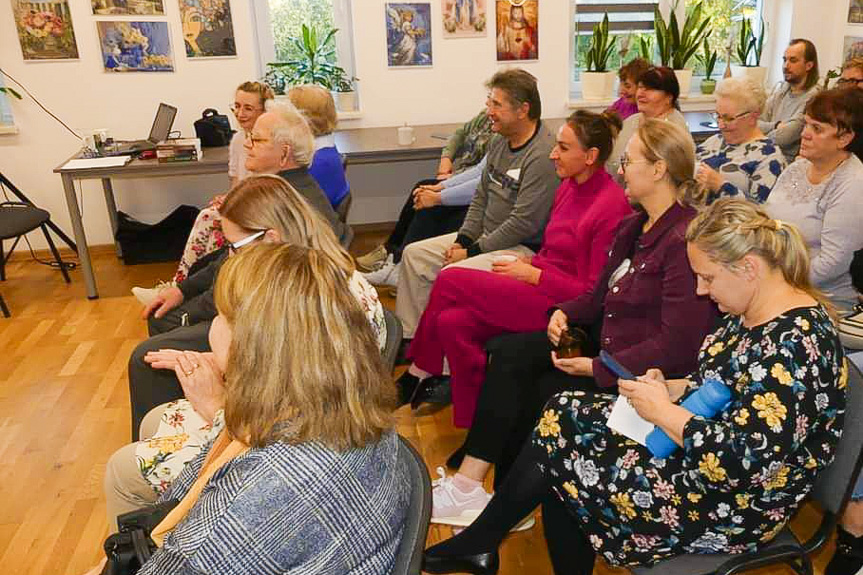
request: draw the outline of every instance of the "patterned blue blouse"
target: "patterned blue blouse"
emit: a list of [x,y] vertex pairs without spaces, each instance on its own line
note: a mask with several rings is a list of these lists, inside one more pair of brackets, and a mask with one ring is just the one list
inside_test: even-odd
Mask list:
[[770,138],[757,139],[743,144],[732,145],[727,143],[721,134],[717,134],[698,145],[696,151],[697,160],[706,164],[719,172],[724,181],[719,190],[709,192],[707,198],[708,204],[721,197],[741,195],[753,202],[762,203],[766,200],[779,176],[786,166],[786,162],[781,151]]

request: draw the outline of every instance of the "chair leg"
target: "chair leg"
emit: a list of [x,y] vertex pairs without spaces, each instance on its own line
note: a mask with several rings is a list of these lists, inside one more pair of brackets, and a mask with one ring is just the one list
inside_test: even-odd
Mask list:
[[40,226],[48,244],[51,251],[54,257],[60,268],[62,274],[66,283],[71,283],[71,281],[65,266],[55,245],[48,232],[47,228],[44,224]]
[[4,254],[2,240],[0,240],[0,281],[5,281],[6,277],[5,276],[5,256]]
[[11,315],[7,306],[2,296],[2,294],[0,294],[0,310],[5,318],[7,318],[11,317]]

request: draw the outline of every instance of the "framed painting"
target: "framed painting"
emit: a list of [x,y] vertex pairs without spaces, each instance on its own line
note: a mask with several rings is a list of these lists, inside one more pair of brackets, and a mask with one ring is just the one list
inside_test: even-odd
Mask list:
[[111,72],[173,72],[174,70],[168,23],[161,21],[98,21],[97,26],[105,71]]
[[443,38],[485,37],[487,33],[486,0],[441,0],[441,11],[443,22]]
[[538,21],[539,17],[538,0],[496,0],[496,25],[497,61],[525,61],[538,60],[539,56],[538,31]]
[[12,0],[13,13],[24,60],[67,60],[78,59],[79,55],[68,2],[67,0],[57,0],[34,2],[19,0]]
[[387,22],[387,58],[389,67],[408,67],[431,66],[433,62],[431,31],[430,27],[431,19],[431,3],[385,3],[385,14]]
[[190,58],[223,57],[237,55],[229,0],[179,0],[179,4],[186,55]]
[[863,23],[863,0],[850,0],[849,4],[848,19],[848,23],[855,24],[859,24]]
[[855,57],[859,57],[863,56],[863,37],[859,37],[845,36],[843,50],[843,62]]
[[165,15],[163,1],[165,0],[91,0],[91,5],[93,14],[98,15]]

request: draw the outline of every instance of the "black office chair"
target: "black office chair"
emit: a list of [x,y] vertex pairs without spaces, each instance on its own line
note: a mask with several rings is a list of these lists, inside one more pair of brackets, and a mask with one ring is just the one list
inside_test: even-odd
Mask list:
[[402,340],[403,334],[403,327],[399,319],[389,309],[383,309],[386,326],[386,340],[385,347],[382,353],[383,360],[390,373],[393,371],[399,346]]
[[425,546],[430,521],[432,498],[432,485],[425,463],[420,455],[407,439],[400,437],[399,459],[406,462],[409,470],[411,487],[410,503],[408,509],[401,541],[397,550],[392,575],[419,575],[421,571],[422,556]]
[[797,574],[812,575],[813,569],[810,557],[828,541],[852,493],[860,473],[863,453],[863,376],[854,365],[849,362],[849,377],[846,391],[847,398],[843,433],[833,463],[819,474],[809,499],[818,503],[823,511],[823,517],[814,535],[804,542],[800,542],[787,526],[780,533],[771,543],[756,552],[737,555],[726,554],[704,555],[683,555],[659,563],[650,568],[634,568],[633,573],[637,575],[730,575],[778,563],[788,564]]

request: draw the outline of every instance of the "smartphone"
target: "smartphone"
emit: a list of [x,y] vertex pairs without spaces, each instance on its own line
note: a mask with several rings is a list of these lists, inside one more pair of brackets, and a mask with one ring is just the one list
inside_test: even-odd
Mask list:
[[599,356],[602,363],[611,371],[621,379],[630,380],[635,380],[636,378],[633,374],[618,362],[609,354],[605,350],[601,350]]

